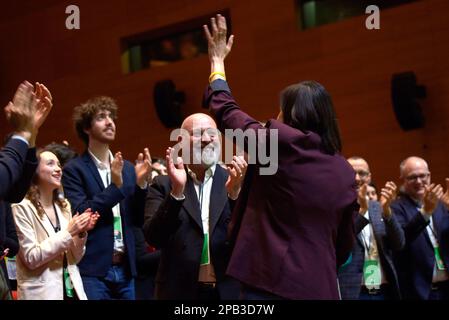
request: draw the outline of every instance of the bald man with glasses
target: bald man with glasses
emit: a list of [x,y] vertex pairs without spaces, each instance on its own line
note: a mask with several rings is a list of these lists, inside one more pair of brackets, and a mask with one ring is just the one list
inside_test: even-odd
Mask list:
[[369,166],[366,160],[360,157],[354,156],[347,160],[354,170],[358,194],[358,202],[360,206],[359,214],[355,221],[355,230],[357,239],[351,252],[351,258],[338,272],[341,296],[342,300],[393,300],[401,298],[397,275],[393,261],[393,251],[401,250],[405,243],[405,239],[401,227],[390,210],[390,204],[396,195],[396,185],[390,181],[382,188],[380,202],[368,200],[367,188],[371,181],[371,175]]
[[434,300],[444,300],[449,299],[449,275],[448,271],[449,259],[449,179],[446,177],[446,193],[442,186],[431,183],[431,174],[428,164],[424,159],[414,156],[406,159],[400,164],[400,177],[402,181],[401,192],[397,200],[392,203],[391,208],[402,227],[406,238],[406,246],[397,256],[395,260],[403,296],[407,299]]

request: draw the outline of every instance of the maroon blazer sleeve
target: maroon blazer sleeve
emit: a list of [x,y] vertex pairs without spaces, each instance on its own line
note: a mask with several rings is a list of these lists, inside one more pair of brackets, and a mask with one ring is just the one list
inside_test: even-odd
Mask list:
[[342,215],[342,218],[339,225],[338,230],[336,242],[336,248],[337,268],[342,265],[346,262],[353,248],[356,233],[355,230],[355,225],[354,223],[357,217],[360,216],[358,212],[359,210],[359,205],[356,200],[346,208]]
[[203,101],[203,106],[209,107],[210,111],[215,118],[218,126],[221,131],[228,128],[233,129],[240,129],[245,130],[250,128],[255,130],[260,129],[266,129],[260,123],[241,110],[232,96],[228,85],[226,81],[219,79],[214,81],[207,87]]

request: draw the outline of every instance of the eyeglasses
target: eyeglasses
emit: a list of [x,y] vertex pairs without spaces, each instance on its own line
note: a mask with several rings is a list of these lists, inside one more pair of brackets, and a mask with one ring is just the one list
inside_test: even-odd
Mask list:
[[430,173],[422,173],[424,174],[415,175],[411,175],[405,178],[408,182],[414,182],[420,179],[421,181],[426,180],[430,177]]
[[370,172],[363,170],[358,170],[354,172],[358,175],[359,175],[360,178],[364,178],[368,176],[370,173]]

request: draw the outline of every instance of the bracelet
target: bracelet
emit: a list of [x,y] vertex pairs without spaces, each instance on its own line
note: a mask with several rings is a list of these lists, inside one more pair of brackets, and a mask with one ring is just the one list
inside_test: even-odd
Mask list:
[[225,81],[226,79],[225,73],[221,72],[219,72],[215,71],[217,72],[212,72],[209,77],[209,83],[213,82],[212,81],[212,79],[215,75],[219,75],[224,78]]
[[85,231],[81,232],[78,234],[78,237],[82,239],[83,238],[87,235],[87,232]]

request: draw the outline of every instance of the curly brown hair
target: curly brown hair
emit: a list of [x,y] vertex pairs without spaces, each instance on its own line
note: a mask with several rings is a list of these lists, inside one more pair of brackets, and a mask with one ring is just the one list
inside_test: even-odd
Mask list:
[[89,142],[89,137],[84,130],[91,128],[91,124],[94,117],[99,111],[105,110],[110,112],[113,120],[117,120],[117,115],[118,107],[114,99],[106,96],[101,96],[92,98],[85,102],[79,105],[74,108],[73,119],[75,126],[76,131],[78,135],[87,146]]
[[[40,193],[38,185],[38,176],[39,175],[35,174],[32,179],[30,187],[25,197],[34,205],[37,210],[39,215],[42,216],[46,213],[40,201]],[[63,195],[61,196],[60,190],[54,190],[53,195],[53,202],[57,203],[60,208],[65,208],[67,205],[66,200]],[[40,155],[44,152],[52,152],[44,148],[36,151],[38,161],[40,161]]]

